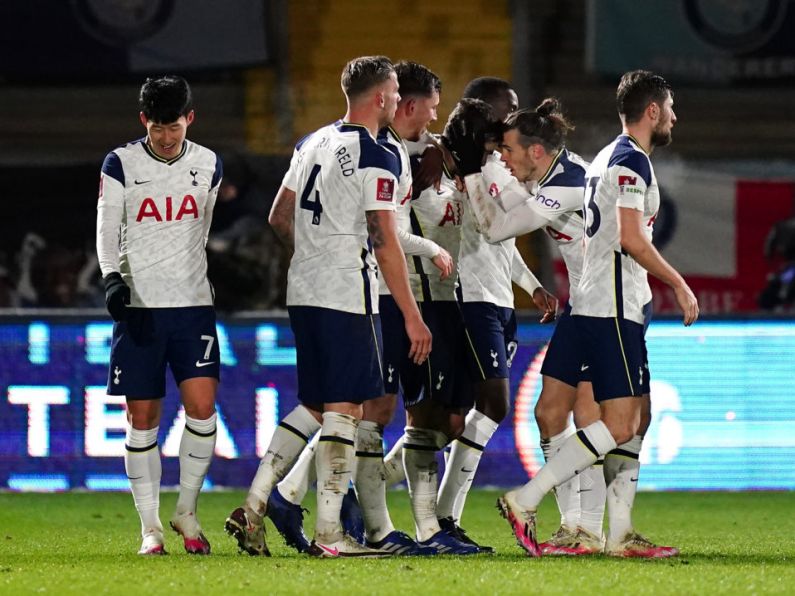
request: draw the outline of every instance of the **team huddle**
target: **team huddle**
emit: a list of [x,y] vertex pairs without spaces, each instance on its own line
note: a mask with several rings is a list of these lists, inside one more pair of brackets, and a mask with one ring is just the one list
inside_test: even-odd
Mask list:
[[[469,537],[461,526],[467,496],[484,449],[510,408],[509,372],[517,342],[512,283],[528,293],[542,314],[541,323],[557,323],[542,368],[543,388],[535,411],[546,463],[528,484],[503,494],[496,505],[528,556],[606,554],[621,557],[669,557],[679,553],[675,547],[658,546],[635,531],[631,519],[643,437],[650,423],[649,371],[644,335],[652,313],[647,271],[672,287],[688,326],[698,318],[698,302],[683,279],[650,243],[660,196],[649,153],[670,141],[675,118],[671,88],[663,78],[643,70],[622,76],[616,97],[623,130],[589,164],[565,147],[569,124],[557,99],[547,98],[535,109],[518,110],[519,98],[506,80],[484,76],[470,81],[440,135],[430,134],[443,84],[423,65],[371,55],[352,60],[343,68],[341,84],[348,104],[345,116],[299,140],[268,219],[277,235],[292,252],[287,285],[287,307],[296,345],[299,405],[279,422],[242,505],[230,513],[224,527],[244,553],[269,557],[263,519],[269,518],[289,546],[315,557],[377,557],[407,555],[469,555],[494,551]],[[102,167],[97,242],[108,307],[114,322],[108,393],[127,396],[128,412],[125,464],[142,529],[141,554],[165,554],[159,511],[160,460],[157,437],[166,364],[172,369],[187,416],[180,447],[180,491],[171,524],[189,553],[210,554],[210,547],[196,516],[197,499],[214,451],[219,356],[204,247],[223,168],[214,153],[185,139],[194,116],[190,88],[180,77],[149,78],[140,91],[141,120],[148,136],[110,152]],[[564,309],[541,285],[516,250],[515,237],[541,229],[557,242],[568,270],[571,297]],[[385,491],[405,480],[415,523],[414,537],[393,527]],[[544,543],[536,537],[535,512],[543,497],[553,488],[561,514],[560,528]],[[401,396],[407,422],[401,439],[385,455],[382,432],[393,417]],[[317,483],[316,521],[312,540],[304,534],[302,502],[313,481]],[[444,473],[439,479],[438,452],[445,452]]]

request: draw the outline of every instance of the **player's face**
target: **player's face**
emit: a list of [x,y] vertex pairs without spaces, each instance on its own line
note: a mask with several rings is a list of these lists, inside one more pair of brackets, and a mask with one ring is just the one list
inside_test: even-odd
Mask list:
[[194,116],[194,112],[192,109],[186,116],[182,116],[174,122],[168,123],[158,123],[147,119],[145,115],[141,112],[140,117],[142,124],[146,127],[149,147],[153,150],[155,154],[162,158],[167,160],[176,157],[180,152],[185,139],[188,126],[193,122]]
[[669,94],[660,109],[658,120],[652,132],[651,141],[652,146],[665,146],[672,142],[672,129],[677,120],[673,108],[673,99]]
[[391,124],[394,119],[400,97],[398,90],[399,89],[396,72],[391,72],[388,80],[384,82],[379,93],[380,93],[383,104],[382,107],[380,127]]
[[414,133],[416,134],[415,138],[409,140],[414,140],[420,137],[427,129],[430,124],[437,120],[437,110],[440,100],[440,96],[438,92],[434,91],[431,96],[427,97],[420,96],[415,99],[414,112],[412,120],[415,125]]
[[507,117],[509,115],[518,109],[518,95],[511,89],[509,89],[496,100],[491,103],[494,114],[500,121],[504,121]]
[[514,177],[521,182],[525,182],[529,180],[534,172],[534,168],[530,154],[533,146],[526,148],[521,145],[519,141],[519,133],[517,129],[510,129],[504,133],[502,143],[500,147],[502,161],[506,164]]

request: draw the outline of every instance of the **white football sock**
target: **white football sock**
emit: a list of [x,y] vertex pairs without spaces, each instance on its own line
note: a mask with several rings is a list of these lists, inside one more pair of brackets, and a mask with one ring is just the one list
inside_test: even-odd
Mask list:
[[441,530],[437,519],[436,504],[438,485],[438,463],[436,459],[436,452],[443,448],[447,441],[446,435],[439,431],[408,426],[405,429],[405,440],[403,448],[403,457],[412,509],[415,521],[417,541],[425,541]]
[[176,509],[177,515],[191,512],[195,514],[197,505],[198,496],[203,484],[211,462],[215,447],[217,434],[216,425],[217,414],[213,413],[207,420],[194,419],[186,415],[186,424],[181,439],[179,450],[180,474],[180,486]]
[[440,519],[450,517],[458,523],[461,517],[464,505],[484,449],[486,445],[500,424],[494,421],[475,409],[471,409],[466,417],[465,427],[461,437],[454,441],[447,461],[443,478],[440,485],[437,503],[437,514]]
[[603,470],[604,459],[600,458],[591,466],[579,474],[580,484],[579,492],[580,502],[580,509],[579,526],[597,536],[602,537],[606,495],[606,485]]
[[317,514],[315,528],[315,540],[326,545],[341,540],[343,535],[340,519],[340,515],[343,498],[348,490],[355,461],[355,442],[357,431],[358,420],[351,416],[335,412],[323,412],[323,421],[316,453],[317,489]]
[[245,506],[260,516],[264,515],[268,498],[273,487],[284,477],[308,442],[310,437],[317,431],[320,425],[310,411],[300,404],[279,423],[272,437],[266,453],[261,460],[256,474],[253,480],[246,499]]
[[362,420],[359,424],[356,437],[356,465],[354,483],[366,530],[367,540],[371,542],[376,542],[381,540],[394,529],[387,507],[383,452],[383,427],[375,422]]
[[289,502],[295,505],[301,505],[309,488],[316,478],[315,454],[320,434],[317,432],[301,453],[294,465],[284,478],[277,485],[280,494]]
[[161,462],[157,439],[159,427],[147,430],[134,429],[128,424],[126,432],[125,451],[124,460],[126,473],[130,482],[133,499],[141,521],[142,534],[148,529],[154,529],[163,530],[159,517],[159,498],[161,475]]
[[402,435],[384,458],[385,486],[389,488],[405,480],[406,476],[403,461],[403,446],[405,439],[405,435]]
[[608,532],[608,541],[613,542],[620,541],[627,533],[631,532],[633,528],[631,515],[637,488],[638,475],[640,466],[639,459],[643,438],[636,434],[631,440],[619,446],[614,450],[606,454],[604,461],[604,474],[607,488]]
[[[579,519],[579,512],[580,502],[578,492],[580,484],[580,475],[576,475],[553,489],[561,516],[561,524],[571,529],[576,529]],[[557,453],[566,440],[577,431],[572,424],[559,434],[547,439],[541,439],[541,448],[546,462],[553,456]]]
[[558,452],[540,469],[532,480],[516,491],[515,500],[521,506],[534,512],[543,498],[552,488],[567,480],[593,464],[599,456],[615,448],[616,444],[606,425],[600,420],[578,431],[565,441]]

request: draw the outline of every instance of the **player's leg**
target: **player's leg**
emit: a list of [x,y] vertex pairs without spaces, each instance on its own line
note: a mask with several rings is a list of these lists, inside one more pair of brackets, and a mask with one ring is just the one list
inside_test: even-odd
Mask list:
[[179,386],[186,417],[186,424],[181,438],[179,450],[180,472],[180,487],[175,511],[170,523],[171,527],[183,537],[186,552],[193,554],[210,554],[210,545],[203,533],[197,518],[197,501],[213,457],[217,437],[216,426],[215,397],[218,383],[218,379],[207,377],[197,377],[184,380]]
[[[449,518],[459,527],[465,503],[484,449],[510,408],[509,370],[511,361],[516,349],[516,321],[512,309],[501,308],[487,303],[462,303],[461,310],[464,325],[462,345],[467,348],[466,361],[472,379],[478,379],[474,385],[475,407],[466,415],[464,431],[452,444],[439,492],[437,511],[441,519]],[[480,544],[483,550],[489,550]]]
[[461,341],[463,329],[457,303],[451,302],[426,302],[422,306],[425,321],[434,336],[434,351],[422,367],[406,367],[415,374],[407,376],[403,383],[407,422],[403,452],[404,464],[415,523],[417,539],[421,545],[433,547],[441,554],[472,554],[480,552],[476,545],[465,544],[454,527],[443,528],[437,506],[439,487],[437,453],[462,432],[462,414],[472,406],[471,386],[466,381],[462,365]]
[[129,480],[134,501],[141,523],[142,544],[138,554],[153,555],[165,554],[162,523],[159,518],[159,498],[162,469],[158,441],[159,422],[161,413],[161,399],[137,399],[127,397],[127,427],[125,445],[125,470]]
[[220,373],[220,352],[218,346],[214,308],[208,306],[170,309],[166,312],[158,312],[157,317],[163,316],[162,326],[169,328],[166,357],[178,387],[186,418],[179,449],[180,485],[176,509],[170,523],[171,527],[182,536],[186,552],[193,554],[210,554],[210,545],[203,533],[197,517],[197,501],[213,457],[216,440],[216,418],[215,401]]
[[363,417],[358,427],[356,439],[356,454],[354,476],[354,484],[364,523],[366,542],[378,542],[395,529],[388,512],[386,502],[386,491],[383,458],[383,437],[384,427],[392,420],[397,400],[397,395],[389,393],[381,397],[363,403]]
[[437,454],[448,443],[449,438],[441,429],[447,425],[445,419],[448,415],[445,407],[426,397],[409,404],[406,411],[407,425],[405,429],[403,453],[404,465],[418,544],[422,547],[431,549],[438,554],[456,554],[461,555],[476,554],[480,552],[476,545],[467,544],[461,540],[454,528],[442,528],[437,514],[438,476],[438,467]]
[[[385,394],[375,399],[365,401],[363,405],[363,416],[358,428],[356,440],[356,465],[354,473],[354,482],[363,521],[366,542],[378,548],[387,536],[395,530],[387,509],[383,441],[383,429],[393,418],[397,402],[397,394],[399,387],[400,370],[404,363],[409,350],[409,342],[405,332],[404,320],[393,298],[386,294],[379,297],[379,313],[382,335],[381,365],[385,375],[384,382]],[[352,517],[350,508],[343,506],[342,524],[348,534],[358,534],[360,527]]]
[[642,387],[639,379],[629,371],[643,371],[644,354],[642,326],[625,320],[605,319],[593,317],[573,317],[577,323],[577,331],[585,348],[583,352],[584,361],[588,362],[592,373],[595,398],[600,403],[601,419],[577,431],[539,471],[533,479],[522,487],[507,493],[498,501],[499,508],[511,525],[518,542],[531,556],[540,556],[535,536],[535,512],[543,497],[554,487],[586,469],[601,456],[614,449],[616,445],[628,441],[637,431],[640,421]]
[[298,385],[299,398],[302,404],[293,409],[277,426],[265,454],[261,460],[243,506],[234,510],[226,520],[225,530],[237,540],[240,550],[253,556],[258,555],[270,556],[265,542],[263,518],[266,513],[268,500],[272,489],[288,472],[315,432],[319,429],[322,413],[317,404],[322,403],[322,391],[318,385],[319,377],[323,369],[323,356],[317,348],[315,327],[316,309],[305,307],[288,307],[290,320],[296,342]]
[[[545,461],[549,460],[575,431],[568,419],[575,402],[576,388],[554,377],[542,372],[542,390],[535,408],[535,416],[540,435],[540,444]],[[554,492],[560,515],[560,526],[551,539],[541,544],[542,553],[546,555],[571,554],[567,550],[576,534],[579,518],[579,476],[576,475],[567,481],[554,488]]]
[[391,487],[405,480],[406,476],[403,464],[403,446],[405,442],[405,434],[403,434],[395,443],[390,450],[384,457],[384,462],[385,484],[387,488]]
[[[579,520],[576,541],[581,554],[589,554],[602,551],[604,545],[603,526],[606,496],[606,486],[603,471],[604,458],[600,457],[593,465],[584,470],[578,475],[579,481]],[[579,383],[575,403],[573,408],[575,428],[584,428],[600,419],[600,408],[594,399],[592,384],[589,380]]]
[[305,552],[309,546],[309,541],[303,530],[303,514],[305,510],[301,505],[309,488],[316,478],[315,453],[319,437],[317,432],[301,453],[292,468],[270,493],[266,511],[267,515],[284,539],[287,545],[301,552]]
[[159,518],[159,498],[162,469],[158,441],[159,424],[161,413],[161,399],[165,394],[165,338],[157,327],[151,309],[129,308],[126,321],[114,323],[107,391],[109,395],[125,395],[127,404],[127,424],[124,461],[126,473],[130,482],[132,496],[141,521],[142,544],[139,553],[156,555],[165,554],[162,523]]
[[625,557],[660,558],[675,556],[680,552],[675,546],[658,546],[635,531],[632,522],[632,513],[640,468],[639,456],[641,451],[643,438],[651,421],[651,407],[650,396],[647,392],[642,398],[640,426],[636,434],[627,442],[620,445],[605,456],[604,478],[607,485],[608,529],[607,543],[605,549],[606,554]]
[[386,554],[363,546],[344,534],[340,521],[342,502],[348,489],[356,459],[355,447],[358,424],[363,414],[362,403],[384,395],[384,386],[380,358],[382,345],[379,315],[359,315],[326,309],[314,309],[314,331],[322,358],[317,371],[319,397],[323,404],[322,424],[316,454],[317,492],[317,508],[314,538],[307,553],[315,556],[378,556]]

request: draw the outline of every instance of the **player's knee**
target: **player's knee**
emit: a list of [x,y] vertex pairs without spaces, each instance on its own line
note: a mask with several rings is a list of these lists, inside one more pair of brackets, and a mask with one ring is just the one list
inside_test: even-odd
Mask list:
[[[394,415],[396,404],[396,399],[383,399],[371,400],[364,403],[362,419],[370,421],[385,426],[391,422]],[[390,398],[395,396],[386,396]]]
[[208,420],[215,412],[215,407],[214,402],[207,403],[191,404],[192,405],[185,404],[185,412],[188,417],[198,420]]
[[635,434],[636,429],[635,429],[633,424],[625,423],[620,423],[608,424],[606,423],[611,434],[617,445],[620,445],[629,441]]
[[557,404],[548,400],[540,399],[536,405],[534,412],[536,420],[541,436],[547,438],[558,434],[564,430],[568,424],[568,409],[557,406]]
[[457,439],[463,434],[465,427],[465,417],[462,415],[451,415],[448,419],[447,428],[445,429],[445,433],[451,441]]

